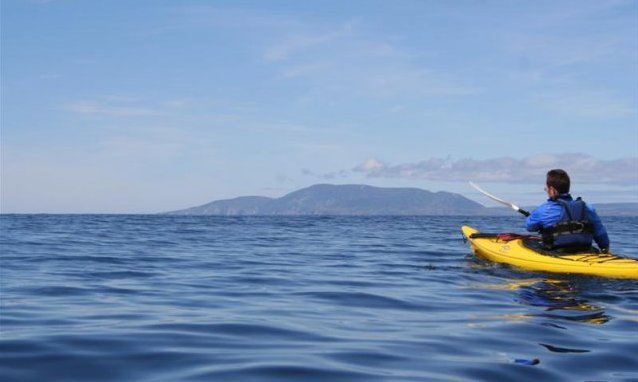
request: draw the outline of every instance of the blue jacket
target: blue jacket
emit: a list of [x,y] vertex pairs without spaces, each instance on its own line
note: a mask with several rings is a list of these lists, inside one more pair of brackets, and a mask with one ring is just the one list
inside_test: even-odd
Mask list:
[[[526,227],[528,231],[540,231],[541,229],[549,227],[559,222],[563,217],[564,209],[559,202],[549,199],[534,210],[526,220]],[[593,225],[593,238],[600,249],[608,249],[610,244],[608,235],[606,230],[594,208],[586,203],[587,217]],[[558,197],[566,201],[573,201],[572,197],[568,194],[563,194]]]

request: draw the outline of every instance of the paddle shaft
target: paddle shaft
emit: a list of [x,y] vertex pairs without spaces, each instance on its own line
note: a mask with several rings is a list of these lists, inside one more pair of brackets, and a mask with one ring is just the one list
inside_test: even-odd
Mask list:
[[510,202],[501,199],[485,191],[478,186],[472,182],[470,181],[470,185],[483,194],[489,198],[501,204],[505,205],[527,217],[531,214],[527,211]]

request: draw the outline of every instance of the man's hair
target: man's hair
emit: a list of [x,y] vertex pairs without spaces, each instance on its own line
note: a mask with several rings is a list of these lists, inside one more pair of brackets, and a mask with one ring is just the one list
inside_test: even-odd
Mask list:
[[546,184],[554,188],[561,194],[569,193],[570,187],[570,179],[566,171],[559,169],[553,169],[549,171],[548,170]]

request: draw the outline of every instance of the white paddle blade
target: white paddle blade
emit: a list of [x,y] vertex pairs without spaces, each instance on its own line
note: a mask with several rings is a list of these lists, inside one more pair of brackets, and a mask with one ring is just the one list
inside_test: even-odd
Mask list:
[[510,202],[501,199],[489,193],[482,189],[474,183],[471,181],[469,181],[469,184],[477,190],[489,198],[497,202],[507,206],[516,211],[524,215],[525,216],[529,216],[530,214],[528,211],[521,209],[516,205]]
[[505,205],[513,209],[513,210],[518,211],[519,207],[515,205],[514,204],[501,199],[487,192],[471,181],[469,181],[469,184],[484,195],[497,202]]

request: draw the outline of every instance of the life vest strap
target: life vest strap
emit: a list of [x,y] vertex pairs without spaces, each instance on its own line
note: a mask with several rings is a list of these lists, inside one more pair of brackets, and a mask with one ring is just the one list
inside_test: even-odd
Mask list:
[[593,233],[594,229],[593,224],[589,221],[563,221],[565,222],[560,222],[550,227],[545,228],[543,231],[543,236],[548,235],[553,237],[564,234],[592,233]]

